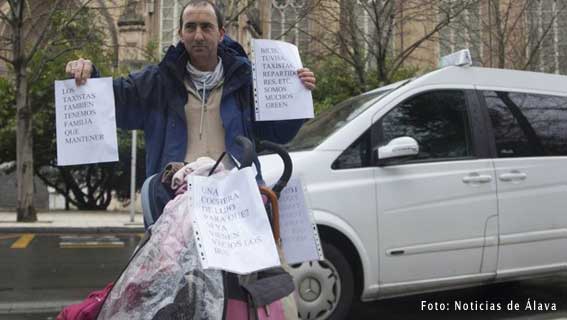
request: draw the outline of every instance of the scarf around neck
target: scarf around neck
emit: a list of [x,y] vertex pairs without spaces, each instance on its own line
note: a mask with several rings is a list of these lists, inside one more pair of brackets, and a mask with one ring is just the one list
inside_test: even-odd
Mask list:
[[189,62],[187,62],[186,68],[197,91],[203,96],[205,91],[209,91],[218,85],[222,81],[223,77],[223,69],[222,60],[219,56],[219,61],[214,70],[215,71],[200,71]]

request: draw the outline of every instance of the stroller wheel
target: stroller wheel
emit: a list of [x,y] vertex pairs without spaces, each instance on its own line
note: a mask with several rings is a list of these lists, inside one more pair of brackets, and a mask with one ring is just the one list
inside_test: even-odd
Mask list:
[[339,250],[331,244],[323,243],[324,253],[326,260],[322,261],[314,261],[292,266],[292,274],[297,290],[299,318],[303,320],[345,319],[350,309],[352,303],[354,292],[354,285],[352,269],[350,265]]

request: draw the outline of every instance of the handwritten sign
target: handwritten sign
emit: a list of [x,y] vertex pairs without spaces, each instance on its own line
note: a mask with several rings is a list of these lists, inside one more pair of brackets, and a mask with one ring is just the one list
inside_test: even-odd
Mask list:
[[299,178],[293,177],[282,191],[279,199],[280,217],[280,228],[283,250],[287,263],[291,264],[324,259],[317,228],[312,215],[306,204],[306,200],[303,187]]
[[311,91],[305,88],[298,76],[297,71],[302,65],[297,47],[292,44],[280,41],[254,39],[253,44],[253,69],[255,104],[256,121],[263,121],[314,118],[314,112]]
[[255,180],[253,169],[249,167],[244,169],[232,171],[224,177],[207,177],[192,175],[188,176],[189,193],[191,191],[190,209],[193,215],[194,234],[202,264],[205,269],[211,268],[218,269],[240,274],[245,274],[280,265],[278,254],[268,218]]
[[118,161],[118,155],[114,99],[112,83],[112,78],[102,78],[98,79],[89,79],[85,85],[77,87],[74,79],[55,82],[57,149],[57,160],[59,166]]

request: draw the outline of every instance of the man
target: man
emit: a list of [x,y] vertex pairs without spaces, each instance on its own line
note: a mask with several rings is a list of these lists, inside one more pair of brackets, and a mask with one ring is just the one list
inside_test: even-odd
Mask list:
[[[180,18],[179,35],[181,40],[176,47],[171,46],[159,65],[150,66],[139,72],[131,74],[126,78],[115,79],[113,84],[116,106],[116,118],[118,127],[126,129],[141,129],[145,131],[146,163],[146,175],[149,176],[162,170],[169,162],[192,161],[201,156],[218,157],[225,149],[239,161],[241,150],[235,143],[235,138],[240,135],[261,140],[265,139],[278,143],[285,143],[292,139],[302,125],[303,120],[256,122],[254,116],[251,66],[240,45],[224,36],[223,19],[217,7],[206,0],[194,0],[183,9]],[[68,63],[65,70],[75,78],[78,85],[84,84],[91,75],[98,76],[90,60],[79,59]],[[314,90],[316,81],[314,74],[308,69],[300,69],[297,74],[307,89]]]

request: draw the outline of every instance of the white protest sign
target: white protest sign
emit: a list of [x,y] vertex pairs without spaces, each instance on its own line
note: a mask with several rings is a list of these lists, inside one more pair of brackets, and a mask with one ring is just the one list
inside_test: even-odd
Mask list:
[[194,234],[202,264],[205,269],[211,268],[218,269],[240,274],[245,274],[280,265],[280,262],[269,221],[255,180],[252,168],[248,167],[244,169],[231,171],[228,175],[207,177],[192,175],[188,176],[189,193],[191,191],[190,209],[193,215]]
[[292,177],[289,181],[287,185],[282,191],[279,199],[280,219],[280,233],[285,259],[288,264],[292,264],[323,259],[323,254],[318,233],[317,227],[314,221],[311,210],[307,207],[305,194],[301,181],[298,177]]
[[302,65],[297,47],[292,44],[280,41],[253,39],[253,70],[255,105],[256,121],[264,121],[314,118],[314,112],[311,91],[304,87],[296,72]]
[[86,84],[77,87],[74,79],[55,82],[56,127],[57,137],[57,161],[59,166],[118,161],[118,154],[114,97],[112,83],[112,78],[99,78],[97,79],[89,79]]

